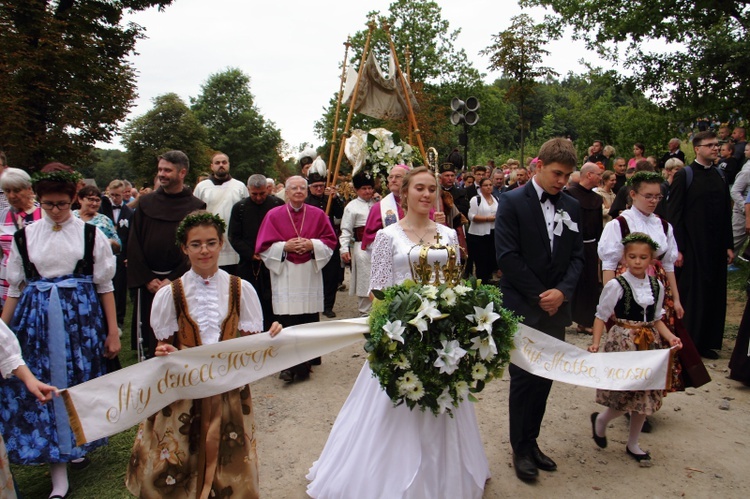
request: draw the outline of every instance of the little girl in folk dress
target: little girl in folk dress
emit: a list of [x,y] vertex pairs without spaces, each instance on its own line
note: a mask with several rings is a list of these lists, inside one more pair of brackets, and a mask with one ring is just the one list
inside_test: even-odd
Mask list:
[[[604,286],[597,309],[593,329],[593,339],[589,351],[598,353],[606,321],[614,314],[615,324],[606,334],[603,348],[604,352],[614,352],[659,349],[662,341],[679,350],[682,346],[680,339],[673,334],[662,321],[664,292],[663,285],[654,277],[647,276],[647,270],[659,245],[644,233],[633,232],[622,240],[624,249],[623,258],[627,271]],[[643,466],[651,466],[651,455],[639,447],[638,441],[645,418],[661,408],[663,390],[628,391],[597,390],[596,402],[607,407],[604,412],[591,414],[593,439],[600,448],[607,447],[606,428],[610,421],[626,413],[630,413],[630,429],[626,452]]]

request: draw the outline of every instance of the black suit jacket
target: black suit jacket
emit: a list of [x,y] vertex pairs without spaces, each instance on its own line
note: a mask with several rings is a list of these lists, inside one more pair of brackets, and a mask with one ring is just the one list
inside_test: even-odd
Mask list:
[[[550,248],[548,235],[541,204],[532,183],[528,182],[525,186],[503,194],[499,200],[495,226],[495,241],[498,266],[503,273],[500,283],[505,307],[524,317],[524,323],[534,328],[541,323],[556,327],[569,325],[572,321],[569,301],[573,296],[584,262],[582,233],[580,229],[580,208],[578,201],[569,196],[561,195],[555,211],[564,210],[579,227],[576,233],[563,224],[563,233],[555,238],[552,252]],[[554,287],[564,294],[566,300],[555,315],[550,317],[538,304],[541,293]]]
[[135,211],[123,203],[120,215],[117,222],[115,222],[114,216],[111,206],[109,212],[113,214],[110,217],[114,224],[121,242],[121,252],[117,255],[118,263],[124,261],[127,257],[128,240],[131,220]]

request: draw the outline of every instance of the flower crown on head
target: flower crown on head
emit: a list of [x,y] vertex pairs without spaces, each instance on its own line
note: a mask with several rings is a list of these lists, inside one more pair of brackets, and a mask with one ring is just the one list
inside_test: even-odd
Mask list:
[[647,234],[639,232],[631,233],[621,240],[622,245],[625,246],[631,243],[644,243],[649,245],[653,251],[657,251],[659,248],[659,244],[657,243],[650,237]]
[[32,184],[35,184],[41,181],[49,181],[65,183],[71,183],[76,184],[82,180],[83,180],[83,176],[77,171],[68,171],[56,170],[58,171],[44,172],[36,172],[32,177]]
[[640,171],[635,173],[631,178],[627,180],[626,185],[632,186],[636,183],[645,182],[660,182],[660,183],[664,181],[663,177],[659,174],[655,172],[645,171]]
[[215,226],[220,236],[226,231],[226,223],[221,217],[207,211],[201,210],[192,213],[186,216],[180,223],[177,229],[176,236],[178,246],[182,245],[187,236],[188,231],[196,226],[207,225]]

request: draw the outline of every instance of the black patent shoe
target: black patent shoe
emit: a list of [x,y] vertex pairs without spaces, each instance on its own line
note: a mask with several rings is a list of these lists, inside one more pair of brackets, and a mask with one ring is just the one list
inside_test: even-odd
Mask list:
[[596,412],[591,414],[592,431],[592,435],[595,442],[598,447],[603,448],[607,448],[607,436],[602,437],[598,436],[596,432],[596,421],[599,414],[600,413]]
[[294,374],[290,369],[286,369],[281,371],[278,378],[288,383],[290,383],[294,381]]
[[652,467],[651,457],[649,452],[645,452],[644,454],[634,454],[626,445],[626,453],[638,462],[639,466],[644,467]]

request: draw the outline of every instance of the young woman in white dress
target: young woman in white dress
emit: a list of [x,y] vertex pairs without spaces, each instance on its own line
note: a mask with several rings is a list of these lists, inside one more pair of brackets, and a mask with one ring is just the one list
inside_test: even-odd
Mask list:
[[[430,411],[410,410],[405,404],[395,407],[365,362],[350,394],[339,414],[324,449],[307,476],[310,481],[306,492],[313,498],[350,498],[367,499],[396,498],[481,498],[486,480],[491,476],[472,403],[465,401],[454,411],[454,418],[446,414],[435,416]],[[404,179],[401,194],[405,215],[399,222],[379,231],[373,246],[371,289],[383,289],[411,278],[410,261],[418,258],[419,251],[408,252],[415,246],[435,243],[439,233],[441,243],[458,244],[455,231],[430,220],[429,213],[434,204],[438,187],[434,176],[423,166],[409,172]],[[432,252],[429,259],[446,258],[445,252]]]

